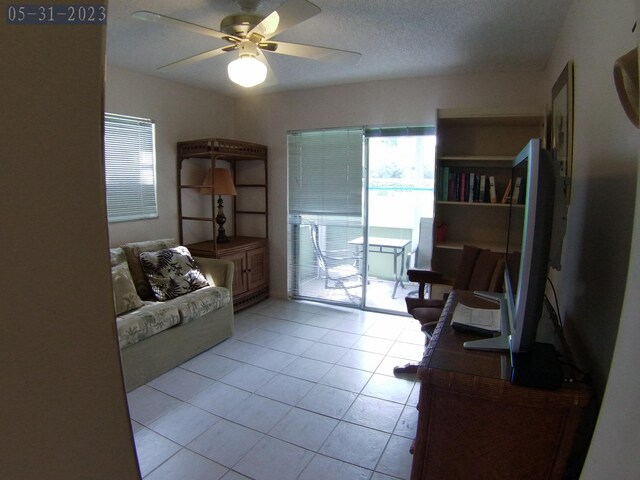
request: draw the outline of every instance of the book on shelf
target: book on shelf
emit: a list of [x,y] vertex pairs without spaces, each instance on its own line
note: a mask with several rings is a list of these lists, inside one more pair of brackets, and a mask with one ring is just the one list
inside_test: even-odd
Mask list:
[[495,177],[493,176],[489,176],[489,185],[490,199],[490,203],[497,203],[496,189],[495,186]]
[[511,203],[517,204],[519,202],[520,190],[521,181],[521,177],[516,177],[515,180],[513,188],[513,193],[511,197]]
[[522,206],[525,202],[526,186],[526,178],[523,178],[520,185],[519,194],[516,200],[517,204],[521,204]]
[[445,201],[449,199],[449,194],[448,190],[449,186],[449,167],[443,167],[442,172],[441,178],[442,182],[442,187],[441,200],[445,200]]
[[485,189],[486,191],[486,178],[485,174],[480,176],[479,193],[479,201],[482,202],[486,202]]
[[468,203],[497,203],[495,181],[495,177],[475,172],[466,172],[452,171],[443,166],[441,181],[441,187],[439,199],[443,201],[461,202]]
[[459,200],[464,202],[468,200],[468,177],[466,173],[461,173],[460,176],[460,191],[461,195],[459,199]]
[[501,203],[506,204],[504,203],[509,203],[512,185],[512,180],[510,179],[505,189],[505,191],[503,195]]

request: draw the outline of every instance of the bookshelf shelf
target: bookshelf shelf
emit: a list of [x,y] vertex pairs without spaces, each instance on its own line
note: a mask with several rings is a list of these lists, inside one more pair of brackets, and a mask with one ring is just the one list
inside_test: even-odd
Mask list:
[[[438,205],[449,205],[463,207],[477,207],[500,208],[507,208],[511,205],[508,203],[501,203],[479,202],[473,202],[451,201],[446,201],[440,200],[435,203]],[[512,206],[516,208],[524,208],[524,205],[518,204]]]
[[[438,226],[446,225],[446,240],[434,242],[432,267],[450,277],[455,276],[463,245],[467,244],[498,251],[505,251],[510,202],[502,203],[511,177],[511,162],[530,138],[544,136],[544,115],[536,113],[527,113],[481,110],[439,109],[437,124],[436,190],[434,230],[438,231]],[[490,180],[494,180],[495,204],[491,200]],[[473,202],[468,200],[473,193]]]
[[467,155],[460,155],[458,156],[446,156],[440,157],[440,161],[445,162],[478,162],[482,163],[489,162],[511,162],[514,158],[510,156],[489,156]]

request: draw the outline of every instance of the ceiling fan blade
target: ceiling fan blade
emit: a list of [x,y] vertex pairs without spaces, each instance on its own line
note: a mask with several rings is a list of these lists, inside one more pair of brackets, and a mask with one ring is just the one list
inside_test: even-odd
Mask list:
[[341,64],[357,65],[362,55],[360,53],[323,47],[308,45],[283,42],[267,42],[270,46],[273,43],[277,44],[274,50],[268,49],[266,50],[274,53],[317,60]]
[[270,65],[267,59],[267,55],[262,54],[260,57],[260,61],[266,65],[267,69],[267,76],[265,81],[260,85],[263,87],[267,87],[272,86],[278,83],[277,78]]
[[222,47],[217,49],[206,51],[202,53],[194,55],[189,57],[157,68],[157,70],[162,70],[172,68],[178,66],[184,66],[208,59],[209,59],[237,48],[237,46],[233,45]]
[[321,12],[320,8],[307,0],[288,0],[265,18],[248,33],[247,38],[251,38],[252,34],[257,34],[264,40],[274,37],[285,30],[314,16]]
[[132,17],[138,20],[154,23],[189,31],[223,40],[234,40],[239,42],[241,40],[235,37],[213,29],[196,24],[177,19],[153,12],[145,11],[139,11],[132,14]]

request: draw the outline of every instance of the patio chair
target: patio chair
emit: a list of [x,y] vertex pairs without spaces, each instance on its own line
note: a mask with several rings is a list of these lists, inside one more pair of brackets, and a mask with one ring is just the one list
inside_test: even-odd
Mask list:
[[350,290],[363,287],[363,277],[360,268],[361,256],[347,250],[323,250],[320,245],[319,226],[313,222],[310,226],[311,239],[316,260],[320,271],[320,275],[324,278],[324,287],[327,289],[343,289],[350,301],[360,297],[358,295],[354,295]]

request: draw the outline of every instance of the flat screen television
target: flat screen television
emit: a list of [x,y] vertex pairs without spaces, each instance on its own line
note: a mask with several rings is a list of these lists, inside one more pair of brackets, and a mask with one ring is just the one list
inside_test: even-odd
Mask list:
[[531,351],[536,345],[537,326],[543,311],[546,283],[549,266],[549,256],[554,214],[555,170],[549,153],[540,147],[540,139],[531,139],[513,161],[511,181],[513,194],[509,208],[509,225],[506,243],[506,264],[504,276],[505,292],[494,297],[501,302],[501,334],[497,337],[467,342],[463,345],[469,349],[507,351],[516,354]]

